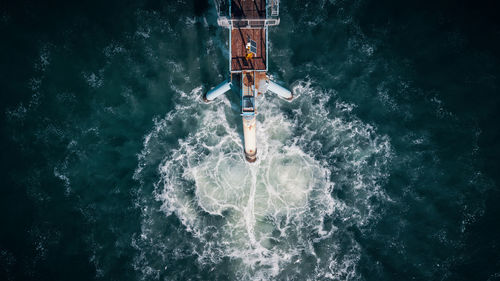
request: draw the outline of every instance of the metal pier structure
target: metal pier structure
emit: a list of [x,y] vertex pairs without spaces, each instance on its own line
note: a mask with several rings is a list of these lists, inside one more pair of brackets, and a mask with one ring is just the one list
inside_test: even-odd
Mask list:
[[230,78],[209,91],[203,97],[205,101],[209,102],[232,89],[238,91],[241,98],[241,114],[243,123],[244,143],[244,151],[247,162],[255,162],[257,158],[256,127],[256,101],[258,96],[268,91],[273,92],[282,98],[289,100],[293,98],[292,93],[283,87],[271,81],[267,75],[268,67],[268,27],[279,25],[279,0],[215,0],[218,16],[218,25],[229,29],[230,50],[229,55],[229,66]]

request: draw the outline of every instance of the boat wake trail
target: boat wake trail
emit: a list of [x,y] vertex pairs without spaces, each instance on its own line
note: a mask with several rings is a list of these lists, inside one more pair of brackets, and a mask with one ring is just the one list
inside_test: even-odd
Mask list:
[[[242,139],[238,111],[227,98],[208,106],[200,102],[201,86],[186,94],[180,90],[176,108],[161,120],[157,120],[154,129],[146,136],[135,177],[141,184],[137,202],[143,215],[142,231],[132,242],[139,253],[135,260],[135,266],[145,279],[168,277],[181,279],[185,270],[175,266],[180,259],[192,264],[204,278],[255,280],[266,280],[279,278],[306,279],[332,279],[355,280],[361,278],[356,268],[361,255],[361,250],[353,233],[353,228],[363,232],[375,221],[389,199],[380,187],[388,175],[387,168],[391,155],[389,140],[384,136],[379,136],[374,128],[353,116],[353,105],[330,100],[333,93],[314,88],[310,82],[300,81],[293,89],[296,99],[290,104],[268,94],[259,98],[258,133],[259,157],[257,163],[247,163],[242,152]],[[334,102],[333,112],[326,111],[326,104]]]

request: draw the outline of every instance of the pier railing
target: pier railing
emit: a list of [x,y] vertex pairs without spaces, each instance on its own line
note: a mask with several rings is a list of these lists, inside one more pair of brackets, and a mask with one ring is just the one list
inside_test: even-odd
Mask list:
[[279,4],[280,0],[266,0],[266,18],[231,18],[231,0],[214,0],[218,16],[217,22],[219,26],[230,28],[234,27],[237,28],[259,28],[278,25],[280,23],[279,14]]
[[277,19],[230,19],[226,17],[219,17],[217,21],[220,26],[228,28],[232,27],[237,28],[262,28],[268,26],[274,26],[279,24],[279,18]]

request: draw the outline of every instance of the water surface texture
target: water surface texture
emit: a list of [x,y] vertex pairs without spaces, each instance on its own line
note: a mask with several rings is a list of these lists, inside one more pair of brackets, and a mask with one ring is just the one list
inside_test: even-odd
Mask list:
[[0,192],[0,280],[485,280],[500,280],[499,133],[500,26],[493,1],[480,4],[466,1],[281,1],[281,25],[270,28],[269,75],[293,91],[295,98],[291,103],[269,93],[258,98],[258,161],[252,165],[245,161],[242,148],[242,129],[238,95],[228,94],[207,105],[201,99],[202,94],[228,77],[228,31],[217,26],[215,9],[211,1],[9,1],[0,3],[0,49],[2,177]]

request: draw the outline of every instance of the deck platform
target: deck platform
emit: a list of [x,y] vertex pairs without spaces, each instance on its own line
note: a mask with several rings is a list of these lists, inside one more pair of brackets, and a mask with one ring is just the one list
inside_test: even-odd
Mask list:
[[231,0],[231,15],[232,19],[266,19],[266,0]]
[[[231,31],[231,71],[256,70],[266,70],[267,59],[266,48],[266,28],[250,29],[233,28]],[[248,37],[257,43],[257,55],[250,60],[246,60],[246,51],[245,47],[248,41]]]

